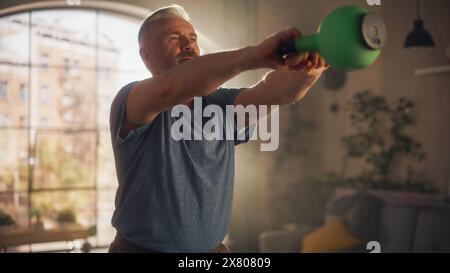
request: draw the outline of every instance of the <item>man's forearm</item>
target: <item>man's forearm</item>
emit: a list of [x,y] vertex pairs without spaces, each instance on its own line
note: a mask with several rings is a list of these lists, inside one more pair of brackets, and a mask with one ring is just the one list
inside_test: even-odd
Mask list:
[[216,90],[222,84],[240,73],[250,69],[258,68],[258,64],[254,60],[254,47],[247,47],[242,49],[212,54],[205,55],[194,59],[181,65],[177,66],[169,72],[172,85],[173,96],[182,100],[186,100],[196,96],[201,96],[206,95]]
[[296,102],[304,97],[315,83],[316,83],[320,76],[320,74],[316,75],[311,75],[307,73],[299,73],[295,71],[273,71],[266,76],[261,82],[262,86],[262,94],[268,94],[268,103],[273,104],[282,105],[291,104]]
[[284,105],[293,103],[301,99],[315,83],[318,79],[320,75],[314,76],[297,72],[283,71],[272,71],[265,76],[259,83],[241,93],[237,98],[235,104],[250,105],[250,104],[259,105]]

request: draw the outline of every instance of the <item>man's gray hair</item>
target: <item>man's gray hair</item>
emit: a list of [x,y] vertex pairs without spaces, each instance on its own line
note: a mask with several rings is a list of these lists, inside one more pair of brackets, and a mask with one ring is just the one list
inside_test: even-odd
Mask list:
[[183,7],[179,5],[174,4],[172,5],[160,8],[151,14],[142,22],[138,35],[138,40],[139,44],[141,44],[143,36],[150,24],[162,18],[171,17],[180,17],[188,21],[190,20],[189,14],[187,13]]

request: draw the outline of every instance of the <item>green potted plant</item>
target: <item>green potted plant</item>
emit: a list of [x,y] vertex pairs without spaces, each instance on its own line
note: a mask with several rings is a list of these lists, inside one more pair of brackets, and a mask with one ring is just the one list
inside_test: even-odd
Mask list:
[[44,225],[42,219],[43,214],[43,210],[39,208],[35,208],[30,211],[30,220],[32,224],[33,229],[37,229],[40,230],[44,229]]
[[[380,190],[406,191],[420,193],[435,193],[436,189],[430,186],[425,179],[416,173],[411,165],[424,160],[427,156],[422,150],[422,144],[407,133],[406,129],[414,124],[415,120],[413,113],[414,103],[406,98],[400,98],[394,103],[388,103],[384,97],[375,95],[367,89],[354,95],[347,108],[350,118],[353,133],[342,137],[341,142],[345,153],[342,172],[342,182],[353,188],[360,188]],[[358,174],[347,175],[347,169],[353,159],[361,161],[365,164]]]
[[1,209],[0,210],[0,233],[5,232],[7,232],[13,229],[15,225],[15,220],[7,213]]
[[57,217],[57,219],[56,219],[60,227],[64,228],[67,227],[72,226],[76,224],[76,215],[74,211],[71,209],[67,208],[58,212]]

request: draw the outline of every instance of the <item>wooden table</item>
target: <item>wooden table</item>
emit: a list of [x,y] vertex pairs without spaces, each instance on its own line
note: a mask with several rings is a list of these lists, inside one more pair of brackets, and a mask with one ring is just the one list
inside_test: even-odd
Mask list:
[[73,225],[62,228],[46,229],[38,230],[40,229],[18,229],[0,233],[0,250],[7,253],[7,247],[39,243],[53,242],[64,241],[72,241],[78,239],[85,239],[85,244],[83,249],[89,249],[89,245],[86,239],[89,237],[89,233],[88,229],[82,226],[78,225]]

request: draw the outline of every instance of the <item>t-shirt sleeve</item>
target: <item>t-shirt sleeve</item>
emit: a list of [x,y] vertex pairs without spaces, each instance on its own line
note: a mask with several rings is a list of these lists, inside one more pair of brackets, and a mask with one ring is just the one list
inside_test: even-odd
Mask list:
[[[235,99],[240,93],[247,88],[219,88],[217,91],[207,96],[206,100],[207,104],[214,104],[219,106],[225,111],[226,109],[226,105],[234,105]],[[236,116],[234,116],[234,144],[237,145],[248,142],[250,140],[250,136],[255,126],[247,127],[238,131],[237,128],[237,123]]]
[[125,114],[125,109],[127,101],[128,96],[130,92],[133,87],[137,82],[132,82],[123,87],[118,93],[114,99],[111,106],[109,124],[110,122],[110,128],[113,145],[117,145],[132,137],[137,134],[144,129],[148,125],[143,125],[139,127],[134,129],[124,138],[120,137],[120,132],[122,128]]
[[228,105],[234,105],[234,102],[236,98],[242,91],[246,89],[247,88],[219,88],[218,90],[214,92],[207,96],[207,104],[214,104],[218,105],[225,110],[225,106]]

